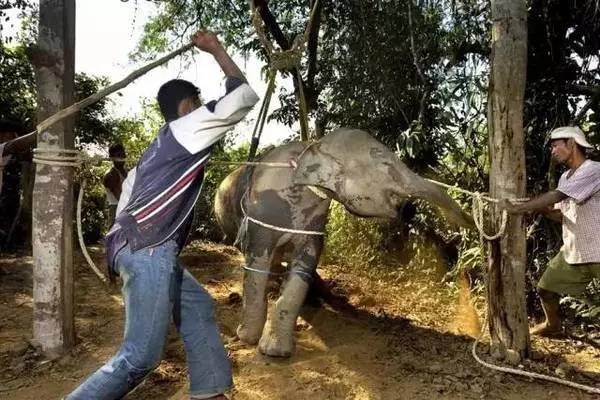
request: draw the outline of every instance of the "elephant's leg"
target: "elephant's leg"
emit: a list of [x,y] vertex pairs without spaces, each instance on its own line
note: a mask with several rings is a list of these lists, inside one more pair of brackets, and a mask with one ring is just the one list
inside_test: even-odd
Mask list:
[[[237,329],[237,336],[246,343],[253,345],[257,343],[261,335],[266,319],[267,308],[266,291],[267,284],[269,277],[268,272],[270,268],[267,255],[256,258],[252,258],[247,264],[247,268],[244,272],[243,291],[243,297],[242,320]],[[252,270],[266,271],[266,273],[256,272]]]
[[251,235],[246,256],[247,263],[244,273],[243,296],[242,320],[237,329],[237,335],[243,342],[250,344],[257,344],[262,334],[266,319],[267,313],[267,301],[266,294],[269,274],[273,267],[273,260],[278,257],[279,249],[281,245],[286,239],[285,235],[279,237],[272,232],[261,229],[255,228],[250,231]]
[[315,270],[322,245],[322,240],[311,238],[301,248],[301,252],[292,264],[289,276],[284,286],[282,293],[271,314],[259,343],[259,351],[266,355],[280,357],[289,357],[294,349],[294,336],[296,321],[310,284],[311,279]]

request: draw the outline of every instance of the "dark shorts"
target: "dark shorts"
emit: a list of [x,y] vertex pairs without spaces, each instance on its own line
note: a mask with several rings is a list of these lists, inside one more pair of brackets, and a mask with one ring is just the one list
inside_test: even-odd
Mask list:
[[547,268],[538,282],[538,288],[564,295],[579,297],[584,293],[589,283],[594,279],[600,279],[600,263],[578,264],[569,264],[565,260],[562,252],[559,252],[549,263]]

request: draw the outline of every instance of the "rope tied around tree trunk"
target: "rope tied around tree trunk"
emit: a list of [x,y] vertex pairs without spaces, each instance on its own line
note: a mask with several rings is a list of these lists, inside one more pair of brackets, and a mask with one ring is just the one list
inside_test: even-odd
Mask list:
[[[33,162],[39,165],[43,165],[57,168],[80,168],[91,163],[97,164],[102,162],[111,161],[123,161],[123,159],[98,157],[85,157],[79,150],[56,148],[34,148]],[[77,201],[76,210],[76,218],[78,241],[82,252],[88,264],[93,271],[103,283],[108,284],[108,280],[96,265],[90,256],[84,241],[82,227],[82,206],[84,193],[87,182],[85,178],[81,180]]]
[[500,226],[498,230],[495,234],[487,234],[485,230],[484,221],[484,199],[482,194],[478,193],[474,193],[472,197],[472,214],[475,225],[481,237],[488,241],[494,241],[504,236],[506,229],[508,221],[508,213],[506,210],[502,210],[501,215],[501,219]]
[[[480,192],[475,192],[441,182],[430,179],[425,179],[429,182],[439,186],[465,194],[472,198],[472,214],[475,225],[481,237],[489,241],[493,241],[501,238],[505,234],[508,223],[508,212],[502,209],[500,225],[498,231],[494,234],[489,234],[485,231],[484,216],[484,202],[498,204],[500,200],[486,195]],[[521,202],[529,200],[529,198],[515,198],[510,201]]]

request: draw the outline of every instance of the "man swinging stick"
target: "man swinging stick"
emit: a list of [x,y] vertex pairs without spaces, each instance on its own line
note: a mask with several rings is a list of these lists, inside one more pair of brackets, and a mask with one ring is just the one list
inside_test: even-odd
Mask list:
[[115,223],[107,235],[106,246],[110,274],[120,276],[123,282],[123,295],[126,312],[124,341],[117,354],[68,396],[68,400],[115,400],[121,398],[139,384],[160,362],[168,330],[169,322],[172,315],[185,346],[192,399],[226,399],[224,394],[232,385],[231,367],[216,324],[213,301],[209,295],[178,260],[178,255],[185,243],[193,215],[192,211],[201,189],[205,166],[211,154],[212,146],[248,113],[259,99],[247,83],[244,76],[213,33],[202,31],[193,36],[192,42],[199,49],[212,54],[227,77],[225,97],[202,105],[196,87],[189,82],[177,79],[165,83],[158,92],[158,102],[166,122],[135,168],[130,171],[123,185]]

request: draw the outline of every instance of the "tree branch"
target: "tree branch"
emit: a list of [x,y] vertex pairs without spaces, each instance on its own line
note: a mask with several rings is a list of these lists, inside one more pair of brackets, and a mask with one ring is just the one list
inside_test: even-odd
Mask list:
[[596,96],[600,95],[600,86],[582,85],[567,85],[566,89],[571,93],[574,94],[588,95],[592,96]]
[[[318,43],[318,34],[320,29],[323,6],[323,1],[319,1],[315,14],[314,19],[311,24],[309,34],[308,42],[307,46],[308,60],[307,86],[308,91],[312,92],[314,84],[314,79],[317,72],[317,61],[318,57],[317,53]],[[315,0],[311,1],[311,10],[313,7]]]
[[[314,88],[314,75],[316,75],[316,58],[318,38],[318,33],[320,25],[320,18],[322,6],[320,1],[318,7],[318,18],[315,16],[316,21],[312,21],[309,33],[309,71],[313,73],[310,86],[303,78],[301,74],[295,69],[290,72],[293,78],[295,92],[300,93],[300,82],[305,89],[307,108],[309,114],[316,102],[317,92]],[[291,49],[291,44],[285,36],[275,18],[269,8],[267,0],[251,0],[258,11],[265,25],[281,49],[285,51]],[[313,55],[311,59],[311,38],[313,37],[314,47],[312,51]],[[311,62],[315,65],[310,69]]]
[[267,0],[254,0],[254,5],[258,10],[260,15],[266,26],[276,42],[282,50],[288,50],[291,48],[291,44],[285,36],[278,23],[273,15],[269,9]]
[[408,1],[408,15],[410,38],[411,52],[413,56],[413,63],[417,71],[419,77],[423,86],[423,92],[420,101],[418,118],[418,122],[421,123],[423,122],[425,110],[425,105],[429,92],[429,86],[426,78],[421,69],[416,49],[413,29],[412,16],[412,0]]

